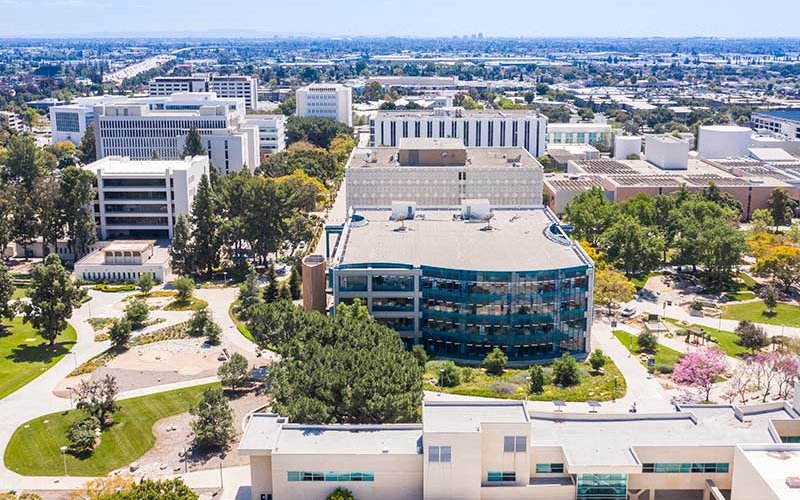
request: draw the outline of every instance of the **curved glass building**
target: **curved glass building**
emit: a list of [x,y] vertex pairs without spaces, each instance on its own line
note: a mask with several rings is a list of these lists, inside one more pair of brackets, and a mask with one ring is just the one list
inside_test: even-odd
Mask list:
[[578,355],[587,352],[592,316],[593,263],[580,247],[572,241],[554,214],[544,207],[490,211],[486,200],[465,201],[461,209],[416,209],[412,203],[396,205],[391,209],[354,209],[344,226],[328,229],[341,233],[329,268],[329,285],[333,293],[335,305],[361,299],[376,320],[398,331],[407,346],[422,344],[431,355],[478,362],[495,347],[503,349],[512,363],[521,364],[558,357],[565,351]]

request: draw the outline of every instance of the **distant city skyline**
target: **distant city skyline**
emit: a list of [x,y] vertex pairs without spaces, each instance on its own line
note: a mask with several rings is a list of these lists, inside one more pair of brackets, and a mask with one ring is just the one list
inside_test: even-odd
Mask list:
[[234,0],[223,3],[206,0],[0,0],[0,37],[49,36],[188,36],[197,37],[220,36],[377,36],[445,37],[482,34],[486,37],[734,37],[739,38],[800,37],[800,3],[795,0],[779,0],[760,6],[741,0],[677,0],[667,3],[644,0],[614,0],[605,3],[585,0],[574,0],[568,3],[515,0],[488,3],[469,0],[450,2],[372,0],[368,2],[352,0],[298,0],[288,1]]

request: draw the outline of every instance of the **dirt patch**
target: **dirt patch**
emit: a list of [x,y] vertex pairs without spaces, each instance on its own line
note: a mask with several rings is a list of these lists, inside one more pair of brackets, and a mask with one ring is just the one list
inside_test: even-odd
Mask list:
[[192,450],[191,422],[193,417],[189,413],[185,413],[160,420],[154,425],[153,430],[156,440],[155,446],[137,461],[139,468],[134,472],[135,476],[150,476],[172,474],[217,468],[221,459],[224,467],[240,466],[249,464],[249,457],[237,455],[236,450],[242,435],[242,422],[245,415],[264,406],[267,402],[267,398],[252,391],[229,400],[234,413],[234,424],[237,434],[227,451],[212,453],[197,453]]

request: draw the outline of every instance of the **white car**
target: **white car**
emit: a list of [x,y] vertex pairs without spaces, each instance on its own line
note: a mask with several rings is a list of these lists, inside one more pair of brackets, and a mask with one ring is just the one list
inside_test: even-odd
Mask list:
[[636,307],[634,306],[627,306],[622,310],[621,315],[623,317],[630,318],[636,314]]

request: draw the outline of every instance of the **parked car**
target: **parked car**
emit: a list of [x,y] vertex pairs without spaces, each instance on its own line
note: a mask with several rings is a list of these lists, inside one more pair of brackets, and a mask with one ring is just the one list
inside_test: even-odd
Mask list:
[[629,318],[635,315],[636,313],[636,307],[631,305],[627,306],[622,310],[621,315],[623,317]]

